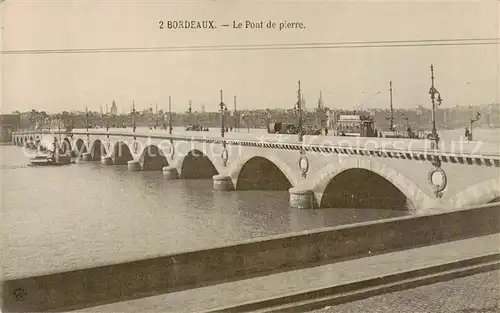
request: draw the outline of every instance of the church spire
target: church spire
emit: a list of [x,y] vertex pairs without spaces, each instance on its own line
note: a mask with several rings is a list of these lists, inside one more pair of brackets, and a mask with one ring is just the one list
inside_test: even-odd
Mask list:
[[320,93],[318,101],[318,109],[322,109],[324,108],[324,104],[322,96],[322,91],[320,91]]

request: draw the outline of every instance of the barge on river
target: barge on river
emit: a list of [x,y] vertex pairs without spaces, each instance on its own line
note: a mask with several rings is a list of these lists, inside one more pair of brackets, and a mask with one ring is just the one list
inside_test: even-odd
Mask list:
[[30,165],[33,166],[54,166],[65,165],[75,163],[75,162],[71,160],[71,156],[67,155],[60,155],[56,154],[58,155],[52,156],[40,155],[30,159]]

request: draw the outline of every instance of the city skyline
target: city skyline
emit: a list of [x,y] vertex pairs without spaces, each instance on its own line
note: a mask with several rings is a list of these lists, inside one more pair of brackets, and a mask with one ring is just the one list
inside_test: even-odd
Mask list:
[[[172,96],[172,111],[184,112],[192,100],[193,110],[217,111],[220,89],[224,90],[224,101],[232,110],[234,94],[238,97],[238,109],[293,108],[296,101],[297,81],[301,81],[303,93],[309,108],[316,106],[321,91],[325,105],[333,109],[347,109],[361,106],[367,109],[389,107],[389,81],[393,82],[394,108],[412,109],[419,105],[430,108],[430,65],[434,64],[436,88],[442,93],[444,107],[485,104],[499,101],[499,64],[500,52],[497,45],[366,48],[211,51],[158,51],[154,52],[37,54],[3,54],[2,113],[35,109],[49,112],[99,110],[114,99],[118,105],[118,112],[129,111],[134,100],[138,110],[157,105],[159,110],[168,111],[168,97]],[[8,1],[1,4],[3,12],[3,51],[42,49],[133,48],[180,46],[289,44],[400,40],[431,40],[469,38],[497,38],[499,33],[498,21],[499,7],[495,1],[452,3],[348,3],[334,2],[281,4],[277,3],[197,3],[73,2],[69,3]],[[302,30],[240,30],[220,28],[216,30],[159,30],[158,20],[183,20],[210,19],[222,24],[240,20],[286,20],[303,22],[307,27]]]
[[[50,111],[42,109],[33,109],[35,108],[22,111],[18,110],[4,113],[2,114],[10,114],[14,113],[27,114],[34,110],[38,112],[44,112],[50,115],[56,115],[66,112],[70,114],[76,113],[79,114],[83,114],[87,111],[94,114],[101,114],[99,109],[92,110],[87,108],[69,111],[64,109],[60,111]],[[351,108],[343,107],[332,108],[325,104],[322,108],[326,112],[327,110],[331,111],[344,112],[355,111],[367,113],[371,111],[378,112],[390,112],[390,106],[384,107],[365,108],[361,107]],[[491,106],[499,107],[500,103],[496,103],[469,105],[461,105],[445,107],[441,106],[437,107],[435,111],[449,111],[457,109],[462,110],[482,110]],[[242,113],[256,111],[254,112],[279,111],[296,111],[296,108],[291,107],[289,108],[252,108],[248,109],[244,108],[237,108],[237,111]],[[417,106],[415,107],[393,108],[394,112],[401,111],[422,111],[420,110],[432,111],[432,108],[427,106]],[[146,106],[143,108],[136,107],[136,114],[153,112],[153,115],[157,113],[156,109],[151,106]],[[103,110],[102,114],[115,115],[130,115],[132,111],[118,108],[115,114],[109,109],[107,113]],[[215,113],[220,114],[220,110],[212,110],[204,111],[202,107],[200,110],[192,109],[192,113],[202,114],[203,113]],[[303,108],[303,111],[313,114],[317,113],[317,103],[316,106]],[[189,114],[189,111],[180,109],[179,111],[172,110],[171,112],[175,114]],[[168,108],[164,109],[158,108],[158,113],[168,114]],[[234,108],[228,109],[229,114],[233,112]]]

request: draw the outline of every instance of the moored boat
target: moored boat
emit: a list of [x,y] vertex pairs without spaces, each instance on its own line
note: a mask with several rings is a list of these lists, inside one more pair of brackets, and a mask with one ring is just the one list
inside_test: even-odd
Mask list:
[[61,165],[72,164],[76,162],[72,161],[70,156],[62,155],[49,156],[43,155],[39,155],[32,158],[30,160],[30,165],[33,166],[56,166]]
[[45,155],[39,155],[30,159],[30,165],[35,166],[42,166],[51,165],[52,161],[52,159]]

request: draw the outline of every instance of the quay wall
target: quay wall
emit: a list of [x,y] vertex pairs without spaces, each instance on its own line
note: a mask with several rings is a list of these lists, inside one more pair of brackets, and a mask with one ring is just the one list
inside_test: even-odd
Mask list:
[[500,204],[496,203],[467,209],[437,214],[404,217],[323,229],[256,240],[216,248],[171,255],[150,259],[41,276],[7,280],[2,283],[3,312],[64,311],[127,300],[208,285],[306,267],[335,262],[377,254],[496,233],[500,232]]

